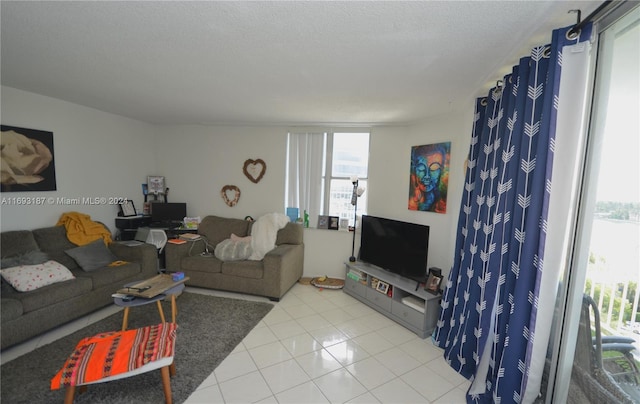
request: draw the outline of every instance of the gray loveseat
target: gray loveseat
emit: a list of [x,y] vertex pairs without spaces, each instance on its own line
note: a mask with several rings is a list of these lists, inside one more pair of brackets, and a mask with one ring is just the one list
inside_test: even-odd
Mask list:
[[108,248],[118,259],[127,262],[119,266],[108,266],[87,272],[80,268],[74,259],[64,252],[77,246],[68,240],[63,225],[32,230],[7,231],[0,234],[1,255],[3,259],[22,256],[35,251],[45,253],[48,258],[65,265],[76,278],[45,286],[28,292],[19,292],[3,279],[1,286],[1,350],[17,344],[105,306],[113,303],[112,294],[126,283],[151,277],[157,273],[157,252],[154,246],[147,244],[132,247],[112,242]]
[[268,252],[261,261],[248,260],[222,261],[212,255],[203,255],[206,240],[212,254],[217,244],[231,237],[232,233],[240,237],[250,236],[252,223],[241,219],[206,216],[199,225],[198,232],[204,239],[178,244],[168,243],[165,248],[166,269],[171,272],[181,271],[190,278],[186,285],[264,296],[276,302],[302,277],[304,257],[303,230],[301,224],[289,223],[277,232],[276,248]]

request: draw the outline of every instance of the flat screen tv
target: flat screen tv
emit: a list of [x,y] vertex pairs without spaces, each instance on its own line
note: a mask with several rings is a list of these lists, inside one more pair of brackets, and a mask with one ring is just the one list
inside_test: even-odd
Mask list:
[[187,214],[186,203],[162,203],[158,202],[151,204],[151,221],[153,226],[172,227],[181,223],[182,223]]
[[427,276],[427,262],[429,235],[429,226],[366,215],[362,215],[361,242],[359,260],[376,266],[386,270],[417,281],[424,281]]

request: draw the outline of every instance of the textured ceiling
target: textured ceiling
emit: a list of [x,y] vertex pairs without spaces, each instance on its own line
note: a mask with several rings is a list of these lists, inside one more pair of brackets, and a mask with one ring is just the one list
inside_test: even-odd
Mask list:
[[579,7],[585,16],[601,2],[561,1],[264,2],[149,1],[107,2],[10,2],[1,2],[1,84],[149,122],[161,124],[253,123],[260,124],[357,123],[387,124],[412,122],[451,110],[484,92],[533,45],[549,42],[552,29],[575,23],[575,15],[567,11]]

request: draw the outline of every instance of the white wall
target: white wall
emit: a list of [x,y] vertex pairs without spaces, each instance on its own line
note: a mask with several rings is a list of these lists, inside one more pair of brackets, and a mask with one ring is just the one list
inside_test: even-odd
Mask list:
[[[248,215],[257,218],[264,214],[274,212],[284,212],[284,192],[286,128],[278,127],[224,126],[177,126],[162,128],[158,133],[158,174],[166,177],[170,201],[179,202],[187,202],[188,215],[193,216],[212,214],[228,217],[243,218]],[[265,176],[256,185],[243,174],[243,164],[248,159],[254,160],[262,159],[267,165]],[[237,206],[230,207],[223,201],[220,192],[224,185],[236,185],[242,192]]]
[[[368,214],[430,226],[430,236],[428,260],[428,267],[440,267],[446,276],[451,268],[455,243],[455,230],[457,223],[464,180],[464,162],[467,157],[473,117],[473,104],[469,103],[463,110],[431,118],[426,122],[411,125],[405,128],[373,128],[371,139],[368,190]],[[408,210],[410,155],[411,146],[451,141],[451,151],[450,172],[447,203],[447,210],[445,214]]]
[[[285,213],[284,191],[286,144],[287,127],[263,126],[200,126],[192,125],[163,128],[158,138],[159,151],[158,158],[159,175],[166,175],[171,200],[187,202],[189,215],[204,217],[210,214],[227,217],[242,218],[249,215],[257,219],[261,215],[272,212]],[[327,275],[344,278],[344,263],[351,254],[352,233],[321,230],[311,228],[304,231],[305,251],[304,276]],[[256,184],[250,181],[243,173],[243,164],[248,159],[262,159],[267,165],[266,175]],[[236,185],[242,192],[237,206],[227,207],[220,194],[221,188],[226,185]],[[310,225],[315,226],[313,218]]]
[[[141,185],[148,175],[164,175],[169,189],[168,201],[187,202],[189,216],[216,215],[239,218],[250,215],[255,218],[270,212],[284,212],[285,149],[287,128],[282,126],[212,126],[190,125],[159,127],[43,96],[2,87],[2,124],[53,131],[58,190],[37,195],[59,197],[100,197],[119,196],[133,198],[137,209],[142,210]],[[472,123],[473,106],[471,102],[462,110],[431,118],[425,122],[407,126],[384,126],[371,128],[370,161],[367,195],[369,214],[431,226],[428,267],[436,266],[448,273],[452,264],[456,228],[463,183],[463,165],[467,154]],[[443,214],[408,210],[410,150],[412,146],[435,143],[451,141],[452,146],[447,213]],[[344,263],[351,254],[352,233],[309,229],[305,233],[305,276],[325,275],[344,278]],[[61,213],[74,210],[88,214],[113,228],[117,206],[67,206],[54,204],[38,207],[1,206],[1,230],[29,229],[56,224]],[[246,160],[259,158],[267,162],[266,176],[256,185],[241,172]],[[224,185],[236,185],[241,191],[240,202],[234,207],[226,206],[219,192]],[[3,193],[2,196],[35,196],[35,193]],[[356,233],[356,253],[359,246],[359,233]]]
[[[2,124],[53,132],[54,150],[57,190],[45,192],[8,192],[0,194],[0,198],[7,198],[0,208],[1,230],[30,229],[55,225],[63,212],[77,211],[90,215],[93,220],[101,221],[115,231],[114,220],[118,210],[117,205],[70,205],[58,202],[57,198],[105,197],[123,197],[132,198],[136,207],[141,209],[143,198],[140,186],[155,169],[154,131],[152,126],[141,122],[55,99],[2,86],[1,101]],[[39,206],[16,206],[8,202],[12,197],[53,197],[56,201]]]
[[[428,266],[440,267],[447,274],[451,266],[455,237],[453,230],[457,222],[463,179],[463,165],[468,149],[473,112],[471,103],[467,110],[436,117],[428,122],[409,126],[374,127],[371,132],[368,189],[368,214],[430,225],[430,240]],[[208,214],[239,218],[250,215],[256,218],[268,212],[284,212],[284,192],[286,127],[222,126],[193,126],[164,127],[158,134],[158,175],[166,175],[171,200],[188,202],[188,215],[204,216]],[[407,207],[409,183],[410,150],[412,146],[434,143],[452,141],[452,156],[447,210],[446,214],[410,211]],[[352,233],[307,229],[305,233],[305,276],[325,275],[344,278],[344,263],[351,254]],[[267,164],[266,176],[257,184],[249,181],[241,171],[245,160],[262,158]],[[241,191],[240,202],[234,207],[228,207],[221,198],[220,191],[224,185],[237,185]],[[360,233],[356,233],[356,254],[359,247]]]

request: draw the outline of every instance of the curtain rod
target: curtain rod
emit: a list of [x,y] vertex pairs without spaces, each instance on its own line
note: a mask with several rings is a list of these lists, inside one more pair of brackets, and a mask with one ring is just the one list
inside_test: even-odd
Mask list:
[[602,12],[604,9],[609,7],[614,0],[606,0],[583,20],[580,20],[580,10],[569,10],[572,11],[576,11],[578,14],[578,22],[569,30],[568,35],[571,35],[582,29],[586,24],[593,20],[595,16]]

